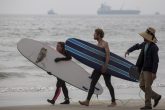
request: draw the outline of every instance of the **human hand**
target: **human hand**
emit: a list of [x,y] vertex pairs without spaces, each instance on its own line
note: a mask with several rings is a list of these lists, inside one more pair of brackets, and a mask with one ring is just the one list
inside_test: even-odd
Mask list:
[[127,50],[125,53],[125,59],[127,54],[128,56],[129,54],[129,52]]
[[156,78],[156,74],[154,73],[152,73],[152,79],[155,80]]
[[101,72],[104,74],[106,74],[107,68],[106,64],[105,66],[104,64],[101,69]]

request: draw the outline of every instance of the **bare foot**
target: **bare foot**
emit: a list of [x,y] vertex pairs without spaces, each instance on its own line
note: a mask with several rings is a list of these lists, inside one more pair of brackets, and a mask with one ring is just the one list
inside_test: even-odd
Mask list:
[[118,104],[116,102],[112,102],[109,106],[108,104],[108,107],[114,107]]
[[89,101],[87,100],[83,101],[79,101],[79,103],[82,105],[89,106]]

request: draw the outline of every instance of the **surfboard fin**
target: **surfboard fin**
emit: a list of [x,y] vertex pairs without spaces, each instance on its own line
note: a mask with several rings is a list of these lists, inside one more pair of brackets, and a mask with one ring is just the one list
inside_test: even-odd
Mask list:
[[100,89],[96,87],[94,88],[99,91]]
[[85,86],[81,87],[85,90],[88,90]]
[[136,66],[132,66],[129,71],[129,75],[130,77],[135,79],[138,80],[139,80],[140,73],[139,75],[138,68]]

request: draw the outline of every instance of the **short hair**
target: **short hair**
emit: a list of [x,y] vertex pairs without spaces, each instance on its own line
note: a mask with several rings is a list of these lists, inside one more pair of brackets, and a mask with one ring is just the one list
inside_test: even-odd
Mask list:
[[96,30],[95,28],[95,33],[101,37],[102,39],[104,36],[104,31],[102,29],[98,28]]

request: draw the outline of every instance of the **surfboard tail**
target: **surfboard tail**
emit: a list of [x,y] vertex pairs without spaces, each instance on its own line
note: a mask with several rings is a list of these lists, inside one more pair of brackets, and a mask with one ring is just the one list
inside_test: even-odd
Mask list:
[[129,75],[130,77],[135,79],[138,80],[139,80],[140,72],[139,74],[138,67],[134,66],[132,66],[129,70]]

